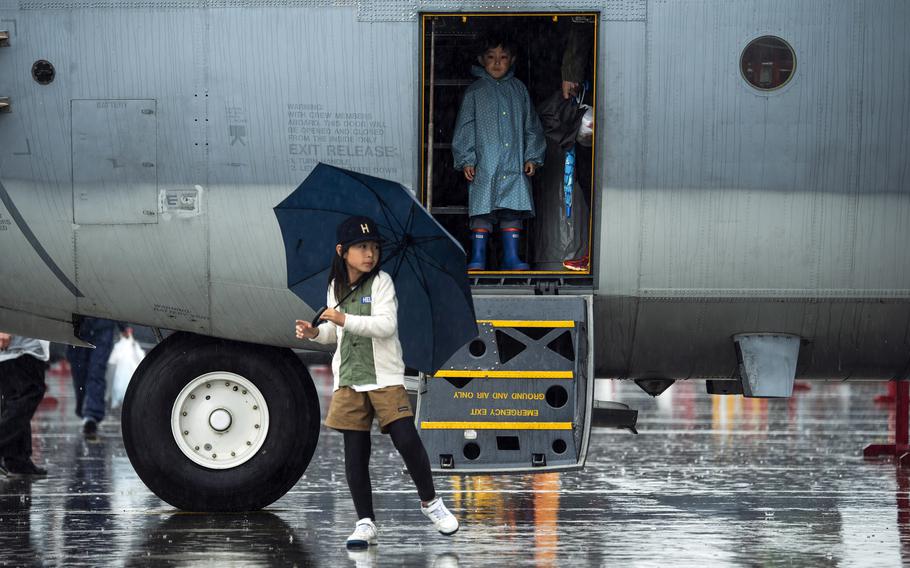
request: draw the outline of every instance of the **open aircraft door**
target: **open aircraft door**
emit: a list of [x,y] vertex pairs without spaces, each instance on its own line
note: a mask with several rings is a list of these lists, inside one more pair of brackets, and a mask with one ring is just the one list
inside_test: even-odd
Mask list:
[[584,466],[591,429],[593,400],[593,367],[589,350],[592,296],[500,296],[474,296],[480,336],[459,351],[434,375],[421,377],[418,390],[417,424],[435,472],[484,473],[576,469]]

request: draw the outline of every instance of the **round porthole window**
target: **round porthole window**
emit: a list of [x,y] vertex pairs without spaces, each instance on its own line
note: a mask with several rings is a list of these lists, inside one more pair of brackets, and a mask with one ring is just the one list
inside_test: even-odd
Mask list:
[[33,65],[31,71],[34,80],[43,86],[49,84],[55,79],[55,70],[53,66],[49,61],[43,60],[38,60]]
[[743,78],[751,85],[757,89],[764,91],[776,90],[787,84],[794,74],[796,67],[796,58],[793,49],[786,41],[774,36],[762,36],[750,42],[743,52],[740,59],[740,68]]

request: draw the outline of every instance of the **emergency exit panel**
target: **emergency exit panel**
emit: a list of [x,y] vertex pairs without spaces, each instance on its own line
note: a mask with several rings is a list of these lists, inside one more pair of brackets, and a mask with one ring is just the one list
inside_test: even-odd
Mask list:
[[592,390],[589,374],[587,339],[589,297],[529,296],[474,297],[480,336],[457,352],[436,374],[421,378],[418,401],[418,426],[434,471],[481,472],[569,469],[583,466],[588,437]]

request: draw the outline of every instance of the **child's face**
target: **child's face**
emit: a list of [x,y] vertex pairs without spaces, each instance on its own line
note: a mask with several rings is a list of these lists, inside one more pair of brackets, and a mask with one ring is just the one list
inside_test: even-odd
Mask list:
[[482,55],[478,57],[480,63],[488,74],[493,78],[498,80],[507,74],[515,58],[507,51],[500,46],[496,47],[488,50]]
[[380,253],[380,247],[377,241],[366,241],[352,245],[342,255],[349,269],[353,269],[357,274],[357,278],[361,274],[369,272],[376,266],[379,261]]

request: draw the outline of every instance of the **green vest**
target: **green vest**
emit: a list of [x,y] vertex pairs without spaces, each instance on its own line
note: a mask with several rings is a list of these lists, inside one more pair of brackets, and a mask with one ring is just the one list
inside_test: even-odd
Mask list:
[[[367,385],[376,384],[377,380],[375,369],[373,351],[373,342],[371,337],[361,336],[345,331],[340,347],[339,386]],[[372,287],[374,276],[365,282],[339,306],[339,310],[348,315],[371,316]]]

